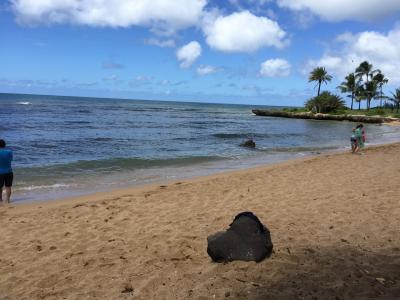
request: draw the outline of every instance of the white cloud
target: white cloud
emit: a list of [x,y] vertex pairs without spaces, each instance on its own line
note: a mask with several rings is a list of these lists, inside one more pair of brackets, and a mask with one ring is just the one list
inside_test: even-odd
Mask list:
[[283,59],[271,59],[266,61],[261,64],[260,73],[261,76],[268,77],[284,77],[289,75],[291,70],[291,66],[289,62]]
[[202,76],[207,75],[214,73],[215,73],[219,70],[215,67],[213,66],[199,66],[196,71],[198,75]]
[[136,75],[135,81],[144,82],[148,82],[153,80],[153,77],[152,76],[144,75],[138,75],[137,77]]
[[203,21],[203,29],[208,45],[214,49],[226,52],[253,52],[263,47],[273,46],[277,48],[283,48],[288,42],[284,40],[287,34],[280,27],[277,22],[271,20],[265,17],[258,17],[246,10],[241,12],[237,12],[227,16],[210,15],[206,15]]
[[134,78],[134,79],[129,82],[129,84],[131,87],[135,87],[147,85],[151,84],[153,80],[153,78],[152,76],[144,75],[139,75]]
[[350,0],[323,0],[325,1],[317,0],[276,0],[279,6],[291,9],[295,11],[310,11],[325,20],[331,21],[354,20],[362,20],[360,21],[372,20],[384,17],[400,11],[400,0]]
[[247,6],[247,8],[252,10],[253,11],[260,12],[264,11],[265,13],[265,5],[275,0],[228,0],[228,1],[235,9],[240,11],[245,9]]
[[152,38],[145,41],[146,44],[155,46],[159,47],[164,48],[168,47],[171,48],[175,47],[175,41],[172,39],[161,40],[161,39]]
[[354,70],[361,62],[366,60],[373,64],[374,68],[380,69],[389,79],[389,84],[396,85],[400,84],[400,31],[400,25],[386,34],[372,31],[367,31],[356,34],[346,33],[338,36],[336,41],[340,42],[340,50],[335,52],[326,52],[320,59],[314,60],[310,60],[307,64],[307,72],[316,66],[322,66],[326,68],[328,72],[342,78],[346,75]]
[[19,22],[31,24],[44,23],[69,23],[96,26],[125,27],[134,26],[149,26],[162,28],[167,26],[174,29],[179,29],[197,24],[208,0],[154,0],[150,1],[146,0],[40,0],[11,0],[12,6]]
[[183,68],[187,68],[191,66],[201,54],[202,50],[201,46],[200,45],[197,41],[192,41],[180,48],[176,53],[177,58],[180,62],[180,67]]

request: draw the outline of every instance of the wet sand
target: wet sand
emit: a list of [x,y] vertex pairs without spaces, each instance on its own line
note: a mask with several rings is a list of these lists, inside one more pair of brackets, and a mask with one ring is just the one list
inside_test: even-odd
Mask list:
[[[5,206],[0,206],[0,299],[241,299],[397,299],[400,293],[400,143],[366,149],[364,156],[345,153],[324,155],[267,166],[157,185],[106,192],[68,200]],[[271,231],[274,248],[272,256],[260,263],[236,262],[225,264],[212,263],[206,252],[206,236],[228,227],[235,215],[244,210],[252,210]]]

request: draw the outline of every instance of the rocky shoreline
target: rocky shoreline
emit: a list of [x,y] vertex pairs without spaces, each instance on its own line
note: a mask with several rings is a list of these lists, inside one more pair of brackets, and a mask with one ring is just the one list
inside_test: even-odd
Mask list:
[[305,119],[322,120],[345,121],[364,123],[381,123],[400,122],[399,118],[382,117],[378,116],[354,115],[335,115],[318,113],[306,112],[289,112],[278,110],[260,110],[256,109],[251,111],[256,115],[259,116],[277,117],[288,118]]

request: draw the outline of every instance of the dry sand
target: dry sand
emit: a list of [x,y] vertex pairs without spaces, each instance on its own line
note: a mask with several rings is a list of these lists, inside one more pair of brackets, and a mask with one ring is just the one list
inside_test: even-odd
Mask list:
[[[97,194],[70,200],[4,207],[0,208],[0,299],[273,299],[400,299],[400,143],[367,149],[364,155],[332,154],[269,166],[165,184],[165,186],[150,186]],[[215,232],[227,228],[235,215],[244,210],[252,210],[271,231],[274,244],[273,256],[260,263],[238,262],[223,264],[212,263],[206,252],[206,237]]]

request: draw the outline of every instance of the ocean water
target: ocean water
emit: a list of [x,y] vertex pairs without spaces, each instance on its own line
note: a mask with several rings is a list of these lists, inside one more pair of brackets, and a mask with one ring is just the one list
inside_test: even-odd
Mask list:
[[[0,135],[14,152],[14,165],[15,181],[13,201],[19,202],[51,199],[106,190],[115,188],[190,177],[243,168],[321,153],[349,148],[349,139],[353,123],[257,117],[251,113],[252,105],[235,105],[131,100],[9,94],[0,94]],[[400,128],[386,125],[365,125],[369,144],[385,143],[400,140]],[[258,146],[255,150],[244,148],[239,144],[252,137]]]

